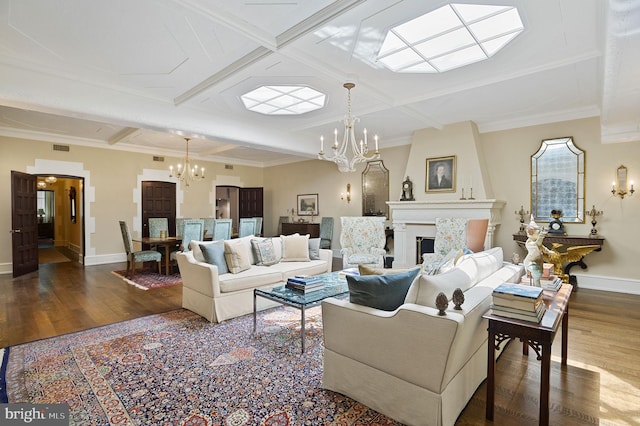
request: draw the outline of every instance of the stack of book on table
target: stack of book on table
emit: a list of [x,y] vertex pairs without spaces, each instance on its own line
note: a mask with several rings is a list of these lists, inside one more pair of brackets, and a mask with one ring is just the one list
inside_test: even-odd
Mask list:
[[297,291],[306,292],[304,293],[320,290],[324,287],[323,278],[320,276],[296,275],[296,276],[288,278],[286,285],[286,287]]
[[493,303],[491,307],[493,314],[500,316],[539,323],[543,316],[545,311],[543,300],[543,288],[519,284],[504,283],[493,289]]
[[548,278],[549,279],[541,278],[540,282],[541,286],[544,290],[558,291],[562,285],[562,279],[559,277],[553,275]]

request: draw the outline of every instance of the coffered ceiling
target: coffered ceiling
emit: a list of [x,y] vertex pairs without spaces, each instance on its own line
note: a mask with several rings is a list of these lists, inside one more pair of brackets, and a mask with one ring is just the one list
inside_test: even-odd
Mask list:
[[[357,132],[365,128],[379,135],[381,148],[408,144],[415,130],[472,120],[482,132],[601,115],[603,143],[640,141],[640,2],[619,0],[564,0],[458,1],[462,3],[516,6],[525,30],[492,58],[439,74],[394,73],[375,60],[387,30],[448,3],[434,0],[242,0],[0,0],[0,135],[145,152],[155,155],[183,155],[185,136],[193,138],[189,150],[198,158],[231,163],[267,166],[317,157],[320,134],[329,139],[346,112],[345,81],[357,84],[351,92],[353,113],[360,117]],[[263,85],[304,85],[327,95],[325,107],[300,115],[270,116],[246,110],[240,96]]]

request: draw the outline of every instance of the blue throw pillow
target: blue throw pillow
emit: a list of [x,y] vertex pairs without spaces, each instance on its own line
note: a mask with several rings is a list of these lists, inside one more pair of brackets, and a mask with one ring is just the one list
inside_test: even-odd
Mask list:
[[319,238],[310,238],[309,241],[309,256],[310,260],[321,260],[320,253],[320,243],[321,239]]
[[386,311],[393,311],[403,304],[407,293],[412,283],[419,273],[420,269],[416,268],[407,271],[393,274],[379,275],[346,275],[347,282],[349,287],[350,297],[350,302]]
[[224,241],[220,240],[221,241],[215,241],[211,243],[205,244],[200,244],[200,248],[206,263],[208,263],[217,266],[219,275],[229,272],[224,253]]

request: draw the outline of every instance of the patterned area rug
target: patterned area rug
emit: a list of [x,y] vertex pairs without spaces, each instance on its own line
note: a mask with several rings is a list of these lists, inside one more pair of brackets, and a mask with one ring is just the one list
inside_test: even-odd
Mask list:
[[306,351],[301,355],[299,310],[284,307],[262,312],[258,316],[257,336],[252,335],[252,314],[214,325],[187,310],[179,310],[11,347],[6,372],[6,386],[9,402],[50,403],[67,403],[70,407],[70,424],[128,425],[132,424],[297,426],[302,425],[400,425],[388,418],[344,396],[321,388],[323,354],[321,312],[319,307],[307,310]]
[[120,270],[118,271],[112,271],[113,274],[119,277],[124,281],[141,289],[146,290],[172,286],[177,285],[181,285],[182,283],[181,277],[179,273],[176,273],[169,275],[160,274],[156,272],[148,271],[137,271],[135,275],[131,279],[126,277],[126,270]]

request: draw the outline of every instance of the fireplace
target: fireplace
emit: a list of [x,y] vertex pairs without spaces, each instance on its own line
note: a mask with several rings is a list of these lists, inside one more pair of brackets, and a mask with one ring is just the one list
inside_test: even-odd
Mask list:
[[498,200],[454,200],[452,201],[400,201],[387,202],[390,208],[394,234],[394,255],[393,268],[400,268],[412,267],[421,262],[421,253],[417,245],[417,239],[435,239],[435,220],[439,217],[456,217],[472,219],[490,219],[484,245],[485,249],[493,247],[493,234],[501,222],[501,211],[505,203]]
[[418,236],[416,239],[416,264],[422,264],[422,254],[427,253],[434,253],[434,246],[435,238],[429,237]]

